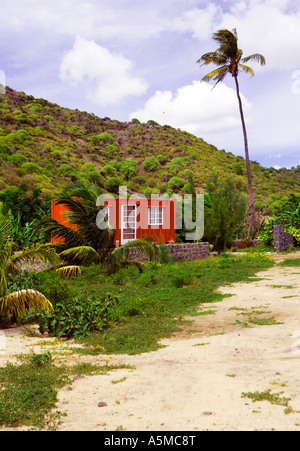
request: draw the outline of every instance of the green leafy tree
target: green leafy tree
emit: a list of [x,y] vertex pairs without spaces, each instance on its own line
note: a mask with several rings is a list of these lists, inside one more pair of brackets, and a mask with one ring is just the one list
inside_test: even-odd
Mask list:
[[181,189],[185,185],[185,181],[184,180],[180,178],[175,176],[170,179],[168,183],[168,189],[172,191],[177,191]]
[[132,160],[126,160],[119,163],[119,172],[124,176],[127,181],[129,180],[136,175],[136,162]]
[[143,163],[143,167],[148,171],[151,172],[158,170],[160,168],[160,164],[158,160],[153,156],[152,157],[146,158]]
[[243,227],[247,213],[247,205],[248,203],[247,196],[236,188],[232,178],[228,178],[224,181],[219,180],[215,174],[212,181],[207,184],[207,194],[205,202],[205,227],[204,238],[211,243],[218,252],[222,251],[231,244]]
[[[27,228],[27,232],[33,232],[33,226],[36,220],[39,220],[50,212],[51,201],[49,196],[42,196],[42,190],[39,188],[34,188],[30,193],[26,184],[21,184],[17,187],[4,189],[0,194],[0,202],[2,202],[2,208],[5,215],[10,214],[10,219],[13,225],[13,240],[20,246],[32,244],[35,240],[33,234],[31,240],[24,242],[24,233],[26,231],[21,228]],[[40,233],[36,236],[40,237]]]
[[119,188],[121,184],[121,180],[117,177],[110,177],[105,183],[105,185],[104,185],[107,190],[113,193],[117,194],[119,190]]
[[225,78],[227,74],[231,74],[234,79],[235,83],[238,100],[244,138],[244,142],[248,183],[249,202],[251,217],[250,223],[253,239],[257,230],[252,181],[247,134],[239,85],[238,76],[241,71],[253,76],[254,72],[252,68],[245,64],[249,61],[255,61],[264,66],[266,62],[264,56],[258,53],[252,54],[243,58],[243,51],[238,46],[238,37],[236,29],[233,29],[232,32],[226,29],[223,29],[213,34],[213,39],[220,45],[216,51],[203,54],[198,61],[202,66],[212,64],[219,67],[203,77],[202,81],[209,81],[212,79],[216,82],[215,86]]

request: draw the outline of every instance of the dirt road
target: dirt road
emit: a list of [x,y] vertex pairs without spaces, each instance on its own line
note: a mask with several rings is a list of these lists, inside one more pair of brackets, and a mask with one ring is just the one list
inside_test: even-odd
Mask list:
[[[219,290],[223,293],[232,294],[220,303],[200,307],[209,314],[192,317],[193,322],[172,338],[161,342],[166,347],[156,352],[134,356],[101,356],[89,358],[95,363],[123,363],[136,366],[134,370],[119,370],[108,375],[86,377],[76,380],[72,386],[64,388],[59,394],[58,410],[67,414],[58,430],[67,431],[113,431],[120,429],[131,431],[265,431],[269,430],[300,431],[300,268],[277,266],[256,275],[261,279],[248,283],[240,283]],[[33,348],[38,339],[21,337],[20,331],[14,331],[7,339],[7,354],[0,356],[0,366],[13,355]],[[269,393],[269,400],[254,402],[242,393]],[[279,394],[280,399],[289,398],[288,409],[281,405],[271,404],[275,394]],[[293,257],[289,255],[275,257],[279,260]]]

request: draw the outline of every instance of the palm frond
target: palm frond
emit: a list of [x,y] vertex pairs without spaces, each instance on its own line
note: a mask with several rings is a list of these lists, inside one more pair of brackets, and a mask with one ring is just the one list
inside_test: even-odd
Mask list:
[[2,213],[2,207],[0,213],[0,297],[7,295],[7,283],[6,276],[7,264],[10,259],[12,251],[12,238],[11,240],[12,226],[10,220],[5,217]]
[[0,246],[2,246],[10,236],[12,231],[12,225],[10,220],[5,217],[1,214],[0,217]]
[[62,259],[66,259],[68,261],[78,261],[82,263],[84,265],[99,264],[100,262],[100,257],[97,251],[93,248],[89,246],[79,246],[77,247],[68,249],[60,253],[59,255]]
[[243,72],[244,72],[251,75],[252,76],[254,76],[254,72],[252,68],[246,65],[242,64],[239,65],[239,66]]
[[217,51],[213,52],[209,52],[201,56],[201,58],[197,61],[201,66],[211,64],[219,65],[223,65],[227,63],[228,62],[228,58],[224,55],[221,53]]
[[10,255],[12,246],[12,241],[11,237],[12,231],[12,225],[10,220],[5,217],[4,217],[1,212],[0,217],[0,267],[3,267],[5,264]]
[[156,249],[154,245],[154,241],[152,237],[146,237],[131,241],[114,250],[111,255],[116,261],[129,260],[132,255],[139,253],[148,257],[150,261],[154,259],[156,255]]
[[121,270],[124,269],[131,267],[138,269],[141,274],[147,267],[145,263],[135,260],[124,260],[118,261],[114,260],[116,261],[112,261],[106,270],[106,274],[110,275],[115,274]]
[[6,268],[4,267],[0,267],[0,298],[7,295],[7,283],[6,272]]
[[37,245],[19,252],[18,252],[11,256],[11,264],[16,268],[24,264],[31,263],[35,263],[36,261],[40,261],[46,264],[49,264],[53,266],[57,266],[60,261],[59,255],[57,254],[54,246],[50,244],[44,244],[42,245]]
[[53,307],[51,303],[44,295],[37,291],[30,289],[22,290],[8,294],[0,299],[0,316],[8,317],[12,316],[17,317],[24,314],[31,308],[35,306],[39,307],[47,312],[52,311]]
[[226,29],[223,29],[213,34],[213,39],[219,43],[219,46],[218,51],[223,54],[230,58],[235,57],[238,53],[238,40],[236,28],[231,31],[230,31]]
[[102,230],[97,226],[97,216],[99,212],[99,208],[96,204],[96,200],[82,198],[78,199],[71,198],[64,198],[58,200],[55,204],[66,206],[68,210],[67,213],[69,223],[76,227],[76,230],[82,239],[82,243],[76,245],[87,245],[93,247],[97,250],[102,249],[109,245],[109,239],[110,235],[108,229]]
[[[239,69],[253,76],[254,74],[253,70],[248,66],[244,64],[251,60],[258,62],[262,65],[266,64],[266,61],[263,55],[256,53],[243,58],[243,51],[238,48],[238,37],[236,29],[230,31],[226,29],[222,29],[213,34],[213,39],[218,42],[219,46],[217,51],[205,53],[197,62],[201,64],[201,66],[211,64],[222,66],[203,77],[202,81],[216,80],[216,84],[223,80],[228,73],[228,72],[232,74],[232,76],[237,77]],[[226,67],[230,68],[227,70],[224,68]]]
[[82,273],[81,268],[80,266],[65,266],[56,270],[57,273],[61,275],[62,278],[71,278],[76,277],[74,278],[80,277]]
[[68,198],[68,199],[76,197],[79,198],[89,200],[95,204],[97,198],[102,192],[99,187],[90,184],[86,185],[79,181],[71,182],[64,186],[60,192],[58,198],[63,199]]
[[61,239],[70,246],[74,247],[79,246],[85,245],[86,243],[83,237],[76,231],[64,225],[53,219],[45,218],[41,223],[41,227],[52,235],[53,238],[57,237]]
[[255,61],[261,64],[261,65],[265,65],[266,64],[266,60],[264,56],[260,54],[256,53],[254,54],[252,54],[242,59],[242,62],[245,63],[249,61]]
[[203,77],[201,81],[209,81],[212,79],[217,81],[215,85],[216,85],[223,80],[229,71],[230,69],[230,67],[226,65],[227,66],[223,66],[211,72]]

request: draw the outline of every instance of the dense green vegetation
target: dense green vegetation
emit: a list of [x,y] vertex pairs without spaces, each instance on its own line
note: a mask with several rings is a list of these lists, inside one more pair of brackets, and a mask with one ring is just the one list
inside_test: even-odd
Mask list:
[[[55,310],[48,314],[38,311],[30,314],[30,319],[39,322],[42,333],[47,331],[54,336],[64,335],[71,337],[77,337],[91,347],[91,352],[108,353],[127,353],[132,354],[154,350],[160,348],[158,343],[161,338],[170,336],[182,323],[183,317],[196,311],[202,304],[221,301],[223,296],[215,291],[221,285],[246,280],[260,270],[272,266],[272,261],[263,254],[256,252],[241,257],[224,255],[218,258],[213,258],[201,261],[162,264],[157,260],[148,263],[144,272],[140,273],[138,269],[132,268],[124,269],[115,274],[108,275],[98,264],[83,269],[79,278],[63,279],[55,272],[37,273],[31,283],[33,287],[38,286],[51,302]],[[25,274],[24,284],[28,284],[28,279]],[[19,287],[22,287],[22,278],[19,278]]]
[[[26,184],[28,197],[37,188],[41,189],[44,204],[46,196],[55,197],[64,183],[75,181],[94,184],[100,188],[116,193],[120,184],[126,185],[130,192],[141,192],[149,196],[154,192],[169,193],[176,191],[180,193],[189,192],[188,176],[192,175],[196,191],[204,192],[207,181],[215,171],[220,177],[233,176],[237,187],[242,191],[247,191],[247,181],[245,160],[205,142],[191,134],[166,126],[160,126],[151,121],[144,125],[136,121],[124,123],[106,118],[102,119],[88,113],[66,109],[42,99],[37,99],[7,88],[7,95],[0,95],[0,191],[7,190],[5,195],[9,196],[21,185]],[[271,213],[283,196],[287,197],[291,194],[299,194],[300,167],[290,170],[280,170],[263,168],[256,162],[250,162],[257,209]]]

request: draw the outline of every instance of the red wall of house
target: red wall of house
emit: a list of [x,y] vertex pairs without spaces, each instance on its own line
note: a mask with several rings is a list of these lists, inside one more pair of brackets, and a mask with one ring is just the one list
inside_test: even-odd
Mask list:
[[[176,239],[175,234],[175,200],[161,200],[139,199],[107,199],[103,205],[109,207],[110,214],[109,215],[110,220],[109,224],[115,232],[115,243],[121,244],[121,206],[126,204],[131,205],[135,205],[137,210],[137,221],[138,225],[136,231],[136,239],[140,238],[144,236],[152,236],[157,243],[166,243],[175,242]],[[69,223],[67,212],[70,211],[66,205],[56,205],[57,200],[52,200],[51,213],[52,218],[61,224],[74,230],[76,230],[76,226]],[[148,216],[148,207],[163,207],[163,225],[149,225]],[[51,243],[63,243],[64,240],[56,236],[51,236]]]
[[[138,225],[136,231],[136,239],[140,238],[144,236],[152,236],[157,243],[166,243],[175,242],[176,239],[175,234],[175,200],[162,200],[140,199],[108,199],[104,205],[110,208],[109,209],[110,226],[115,226],[115,242],[121,243],[121,205],[135,205],[137,209],[137,221]],[[163,225],[149,225],[148,216],[148,207],[163,207]]]
[[[57,200],[53,199],[51,203],[51,218],[55,220],[61,224],[72,229],[72,230],[76,230],[76,226],[70,224],[68,217],[68,213],[69,209],[66,205],[58,205],[56,204]],[[54,235],[52,235],[51,238],[51,242],[52,244],[56,244],[65,243],[64,239]]]

